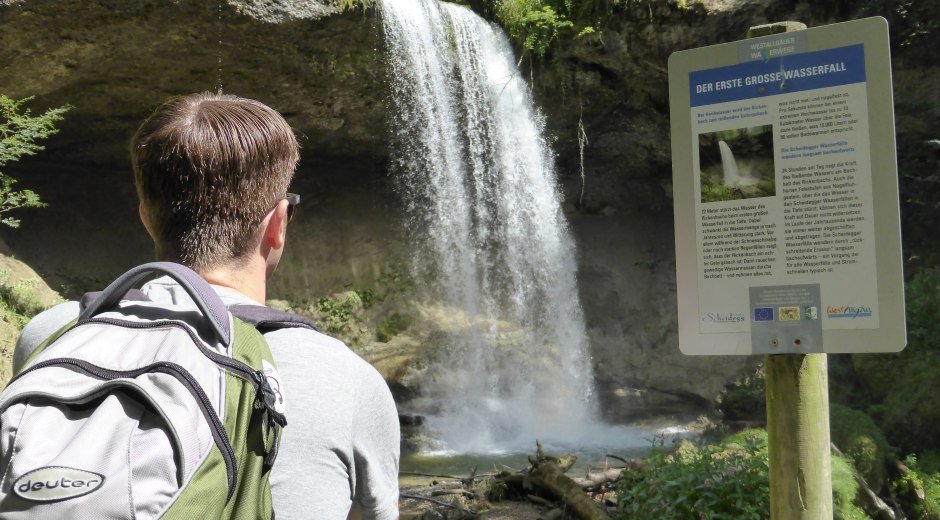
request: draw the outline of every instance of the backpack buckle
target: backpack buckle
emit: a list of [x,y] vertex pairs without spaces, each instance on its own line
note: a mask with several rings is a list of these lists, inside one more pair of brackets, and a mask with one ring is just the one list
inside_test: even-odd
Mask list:
[[273,465],[278,453],[280,432],[287,424],[286,416],[276,410],[277,397],[276,393],[269,383],[263,371],[259,370],[254,373],[256,388],[256,395],[254,405],[255,409],[261,411],[262,449],[265,455],[264,460],[265,471],[269,470]]

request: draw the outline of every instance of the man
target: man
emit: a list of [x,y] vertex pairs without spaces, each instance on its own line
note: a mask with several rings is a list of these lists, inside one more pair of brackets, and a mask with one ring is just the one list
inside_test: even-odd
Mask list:
[[[141,220],[154,241],[157,259],[184,263],[210,282],[225,304],[264,304],[266,297],[266,282],[278,264],[286,242],[287,227],[297,198],[286,193],[299,159],[298,145],[290,127],[276,111],[254,100],[206,93],[173,98],[162,105],[140,127],[133,139],[131,153]],[[287,327],[264,335],[278,365],[288,422],[270,480],[277,519],[397,518],[399,438],[397,413],[389,389],[378,372],[339,341],[308,329]],[[67,302],[40,314],[25,327],[15,349],[14,366],[16,370],[40,343],[79,314],[78,302]],[[152,301],[193,307],[191,299],[171,278],[163,277],[146,284],[142,289]]]

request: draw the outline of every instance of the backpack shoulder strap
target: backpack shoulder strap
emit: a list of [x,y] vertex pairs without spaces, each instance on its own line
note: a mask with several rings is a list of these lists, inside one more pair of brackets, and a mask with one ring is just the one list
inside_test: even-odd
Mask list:
[[167,275],[174,279],[189,295],[207,321],[215,336],[225,345],[230,345],[231,339],[230,318],[222,301],[206,280],[189,268],[180,264],[168,262],[151,262],[131,269],[112,282],[101,294],[82,309],[79,316],[82,320],[92,318],[97,314],[113,308],[124,298],[126,293],[146,277],[153,274]]
[[[147,302],[152,301],[145,293],[137,289],[129,289],[121,299],[123,301],[143,301]],[[96,291],[85,293],[79,301],[80,309],[83,310],[96,301],[103,293],[103,291]]]
[[276,310],[266,306],[246,304],[239,304],[228,307],[233,316],[253,326],[263,334],[285,328],[303,328],[320,332],[311,320],[301,316],[287,312]]

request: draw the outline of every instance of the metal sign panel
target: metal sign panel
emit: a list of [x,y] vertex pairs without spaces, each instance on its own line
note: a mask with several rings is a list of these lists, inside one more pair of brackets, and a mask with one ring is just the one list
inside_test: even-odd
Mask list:
[[[688,355],[734,355],[799,353],[896,352],[906,344],[896,156],[889,45],[886,20],[877,17],[673,53],[669,60],[669,69],[680,350]],[[755,304],[754,299],[774,294],[791,294],[799,301]],[[788,340],[766,336],[771,331],[785,332]],[[806,286],[816,287],[808,293],[786,289]],[[803,319],[810,308],[815,308],[815,318]]]

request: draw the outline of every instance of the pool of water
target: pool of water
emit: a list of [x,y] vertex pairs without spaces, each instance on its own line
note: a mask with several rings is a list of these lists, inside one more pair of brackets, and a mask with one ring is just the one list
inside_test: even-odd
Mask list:
[[[545,454],[558,456],[568,454],[577,456],[577,460],[569,474],[585,473],[590,469],[602,468],[608,465],[615,467],[622,466],[622,462],[607,455],[628,459],[642,458],[649,452],[652,445],[662,440],[668,444],[697,435],[697,431],[662,420],[639,425],[613,427],[598,434],[599,443],[582,442],[578,445],[557,445],[542,443]],[[435,475],[465,477],[476,469],[476,474],[495,473],[503,470],[518,471],[529,466],[528,457],[537,451],[534,439],[529,448],[494,449],[484,453],[456,453],[445,450],[427,450],[415,453],[403,454],[400,466],[403,481],[421,482]],[[409,475],[417,472],[426,476]]]

